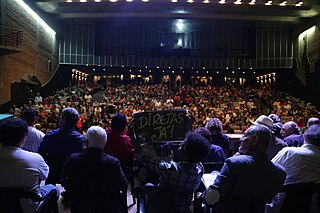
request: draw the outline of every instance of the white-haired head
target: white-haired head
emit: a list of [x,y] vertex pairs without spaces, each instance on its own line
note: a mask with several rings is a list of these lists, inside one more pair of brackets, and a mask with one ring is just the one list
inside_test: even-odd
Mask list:
[[86,135],[86,137],[88,141],[88,147],[90,148],[103,149],[107,141],[107,135],[106,131],[102,128],[98,126],[92,126],[87,130]]

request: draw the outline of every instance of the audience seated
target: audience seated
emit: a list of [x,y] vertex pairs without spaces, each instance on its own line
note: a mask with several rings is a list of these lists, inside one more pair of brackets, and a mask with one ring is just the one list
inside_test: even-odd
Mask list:
[[253,124],[257,124],[266,126],[270,131],[271,129],[271,138],[267,151],[268,159],[270,159],[271,160],[282,148],[287,147],[287,144],[281,139],[275,136],[275,135],[272,131],[274,124],[272,119],[264,115],[260,115],[253,123]]
[[188,132],[185,139],[181,145],[181,150],[183,153],[184,160],[180,162],[175,162],[171,159],[163,160],[156,156],[150,155],[150,150],[146,150],[145,147],[146,146],[142,147],[137,144],[138,153],[141,155],[140,159],[143,165],[160,175],[160,182],[159,186],[165,187],[169,187],[186,190],[190,193],[187,199],[178,199],[176,203],[177,207],[177,213],[186,213],[190,212],[190,207],[193,194],[201,183],[201,179],[204,172],[204,168],[201,162],[207,155],[210,149],[209,142],[199,134],[194,132]]
[[205,128],[206,128],[210,131],[211,135],[211,139],[210,141],[214,144],[220,146],[223,150],[225,154],[227,157],[231,156],[230,140],[229,139],[223,132],[222,134],[222,125],[221,121],[217,118],[211,118],[206,124]]
[[303,145],[304,140],[303,136],[300,131],[300,129],[297,124],[293,121],[287,121],[282,127],[281,132],[280,132],[283,138],[284,142],[286,142],[288,145],[289,146],[299,147]]
[[103,149],[107,141],[107,134],[103,128],[96,126],[92,126],[87,131],[86,136],[88,144],[88,149],[81,153],[75,153],[68,157],[63,168],[62,175],[62,182],[66,190],[66,197],[70,199],[71,212],[76,212],[96,213],[109,212],[116,213],[125,212],[127,206],[123,204],[123,199],[126,199],[127,183],[126,177],[122,171],[119,160],[112,156],[104,153]]
[[215,180],[213,185],[204,193],[204,201],[208,204],[213,205],[215,204],[213,212],[217,213],[221,212],[226,213],[244,213],[242,212],[251,213],[249,212],[255,213],[264,212],[265,203],[280,191],[285,180],[286,174],[282,167],[271,162],[267,157],[267,150],[271,137],[271,131],[266,127],[262,125],[252,125],[243,135],[241,139],[241,145],[239,149],[239,155],[226,159],[224,166]]
[[209,130],[204,127],[199,127],[193,132],[195,132],[201,135],[210,142],[211,144],[211,147],[208,156],[201,162],[215,162],[217,163],[224,162],[226,158],[225,154],[220,146],[215,145],[211,143],[211,140],[211,135]]
[[46,183],[50,183],[55,184],[60,182],[61,171],[65,160],[70,154],[83,151],[84,144],[85,140],[81,134],[75,130],[75,126],[79,119],[79,115],[77,111],[73,108],[64,108],[61,113],[60,122],[60,127],[51,131],[47,132],[42,141],[39,150],[39,154],[41,154],[49,166],[50,167],[49,176]]
[[[52,185],[45,185],[40,187],[40,181],[45,180],[48,176],[49,168],[42,157],[36,153],[26,151],[20,148],[25,144],[28,131],[27,123],[18,118],[15,118],[4,121],[0,127],[0,139],[2,146],[0,149],[0,171],[1,175],[0,182],[0,187],[10,187],[25,190],[39,195],[44,198],[44,197],[49,198],[45,201],[39,202],[28,199],[21,199],[21,203],[23,212],[30,213],[40,212],[45,208],[49,213],[57,209],[57,202],[59,195],[59,189]],[[2,208],[0,211],[5,211]]]
[[27,109],[22,112],[22,117],[27,123],[28,127],[28,131],[26,141],[22,149],[33,152],[38,152],[40,145],[45,134],[39,130],[37,130],[34,126],[34,125],[36,118],[36,113],[34,110],[30,109]]
[[127,177],[129,177],[133,163],[135,150],[131,142],[131,140],[126,131],[127,121],[125,114],[120,113],[115,115],[112,119],[111,126],[111,128],[106,129],[106,131],[108,135],[108,144],[107,142],[104,148],[104,152],[113,156],[117,158],[120,162],[123,170]]
[[[287,176],[284,184],[286,185],[290,184],[307,183],[320,183],[320,166],[319,168],[320,160],[320,124],[313,124],[307,129],[304,134],[304,144],[300,147],[288,147],[281,150],[271,161],[281,166],[286,170]],[[273,200],[272,204],[268,205],[267,208],[270,208],[269,212],[278,212],[284,199],[285,194],[279,193]]]

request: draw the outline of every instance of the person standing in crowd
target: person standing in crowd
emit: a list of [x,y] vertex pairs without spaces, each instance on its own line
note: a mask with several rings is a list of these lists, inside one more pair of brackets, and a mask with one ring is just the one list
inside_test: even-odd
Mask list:
[[[320,124],[314,124],[309,126],[304,133],[304,144],[300,147],[288,147],[281,150],[271,161],[281,166],[286,170],[287,176],[284,184],[310,183],[308,182],[320,183]],[[272,204],[267,206],[269,212],[279,212],[285,196],[284,193],[280,193],[273,198]]]
[[286,142],[288,145],[289,146],[299,147],[303,145],[304,140],[303,136],[300,131],[300,129],[297,124],[293,121],[287,121],[282,127],[281,132],[280,132],[283,138],[284,142]]
[[21,149],[25,142],[27,137],[28,129],[27,123],[19,118],[15,118],[4,121],[0,127],[0,139],[2,146],[0,149],[0,171],[1,175],[0,182],[0,187],[12,187],[21,188],[27,191],[33,192],[43,197],[47,197],[47,202],[36,202],[26,199],[21,199],[21,203],[23,212],[30,213],[35,213],[40,212],[45,209],[49,212],[53,210],[49,206],[57,205],[52,202],[57,202],[59,195],[59,189],[52,185],[45,185],[40,187],[40,181],[45,180],[48,176],[49,168],[42,157],[38,154]]
[[59,128],[52,130],[48,131],[44,137],[39,149],[39,154],[41,154],[46,161],[50,168],[49,176],[46,183],[51,183],[55,184],[60,182],[60,177],[62,168],[66,158],[71,154],[78,152],[82,152],[84,147],[85,139],[80,133],[75,130],[76,125],[79,119],[79,115],[75,108],[64,108],[61,113],[59,124]]
[[22,149],[33,152],[38,152],[40,145],[45,134],[39,130],[37,130],[34,126],[34,125],[36,118],[36,113],[34,110],[30,109],[26,109],[22,112],[22,116],[23,120],[27,122],[28,127],[28,131],[26,141],[24,145],[23,144]]
[[253,123],[253,124],[258,125],[263,125],[267,127],[271,132],[272,133],[271,138],[268,149],[267,148],[268,159],[270,159],[271,160],[282,148],[287,147],[287,144],[281,139],[275,136],[274,132],[272,132],[273,126],[274,128],[274,123],[272,119],[264,115],[260,115]]
[[206,123],[205,128],[206,128],[210,131],[211,135],[211,142],[216,145],[220,146],[223,150],[225,154],[226,157],[230,157],[232,153],[231,154],[230,142],[229,138],[222,132],[223,130],[222,124],[220,120],[217,118],[212,118]]
[[203,137],[199,134],[194,132],[188,132],[183,142],[182,143],[179,151],[182,152],[183,160],[179,162],[175,162],[171,159],[163,160],[156,156],[150,154],[150,150],[142,149],[142,147],[137,144],[138,154],[140,155],[140,159],[143,165],[147,168],[160,175],[160,182],[159,186],[170,187],[188,190],[190,193],[187,200],[185,199],[178,199],[176,204],[177,209],[177,213],[190,213],[190,207],[193,194],[198,187],[199,187],[204,170],[203,166],[201,162],[206,158],[210,150],[210,145],[208,141]]
[[[98,126],[92,126],[87,130],[86,135],[88,146],[85,152],[79,153],[75,153],[68,157],[64,165],[62,172],[62,182],[65,187],[66,191],[68,195],[78,193],[83,194],[85,202],[89,202],[93,198],[85,198],[85,192],[78,188],[74,190],[80,190],[78,191],[69,191],[70,187],[69,184],[68,179],[73,180],[80,180],[84,182],[96,182],[102,185],[109,186],[115,190],[114,193],[120,191],[127,192],[127,181],[125,176],[121,168],[119,160],[114,157],[104,153],[103,149],[108,140],[106,132],[104,129]],[[112,207],[101,203],[99,210],[99,212],[117,212]],[[100,199],[98,192],[96,191],[97,195],[96,199]],[[95,209],[96,207],[91,206],[90,209]],[[83,206],[87,206],[84,203]]]
[[43,99],[41,95],[39,94],[41,93],[37,93],[34,99],[34,102],[35,104],[39,104],[43,102]]
[[[286,177],[286,173],[282,167],[270,161],[267,157],[267,150],[271,137],[271,132],[265,125],[251,125],[244,133],[241,139],[241,145],[239,149],[239,155],[226,159],[225,164],[212,185],[207,189],[203,196],[205,203],[212,205],[216,204],[215,213],[226,213],[263,212],[264,208],[266,202],[278,193],[281,189]],[[256,211],[248,211],[253,205],[257,207]]]
[[115,115],[112,119],[111,124],[111,128],[106,129],[106,130],[108,137],[108,144],[107,142],[104,148],[104,152],[113,156],[117,158],[120,162],[123,170],[127,177],[129,177],[130,173],[130,169],[133,163],[135,150],[134,146],[132,144],[130,137],[128,136],[126,131],[127,121],[125,114],[120,113]]

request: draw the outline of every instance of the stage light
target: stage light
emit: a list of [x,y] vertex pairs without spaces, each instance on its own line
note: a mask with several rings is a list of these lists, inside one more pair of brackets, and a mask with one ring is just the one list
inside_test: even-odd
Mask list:
[[95,2],[101,2],[101,0],[95,0]]
[[117,2],[117,0],[108,0],[113,3]]
[[179,1],[175,0],[171,0],[172,3],[177,3]]
[[205,0],[202,2],[207,4],[211,2],[208,0]]
[[149,2],[149,0],[142,0],[142,2]]
[[133,0],[126,0],[126,2],[133,2]]
[[242,4],[241,0],[237,0],[233,3],[237,5],[238,5]]
[[220,4],[225,4],[226,2],[226,0],[220,0],[219,3]]
[[280,3],[279,6],[286,6],[287,5],[287,1],[284,1]]
[[195,1],[193,0],[187,0],[188,3],[193,3]]
[[302,6],[303,4],[303,2],[302,1],[298,1],[295,5],[296,6]]
[[66,0],[67,3],[71,3],[73,1],[71,0]]

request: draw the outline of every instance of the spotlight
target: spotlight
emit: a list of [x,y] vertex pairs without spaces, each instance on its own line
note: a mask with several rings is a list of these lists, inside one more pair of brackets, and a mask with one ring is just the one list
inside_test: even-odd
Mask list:
[[279,6],[286,6],[287,5],[287,1],[284,1],[280,3]]
[[226,2],[226,0],[220,0],[219,3],[220,4],[225,4]]
[[237,5],[238,5],[242,4],[241,0],[237,0],[233,3]]
[[303,2],[302,1],[298,1],[295,5],[296,6],[302,6],[303,4]]

